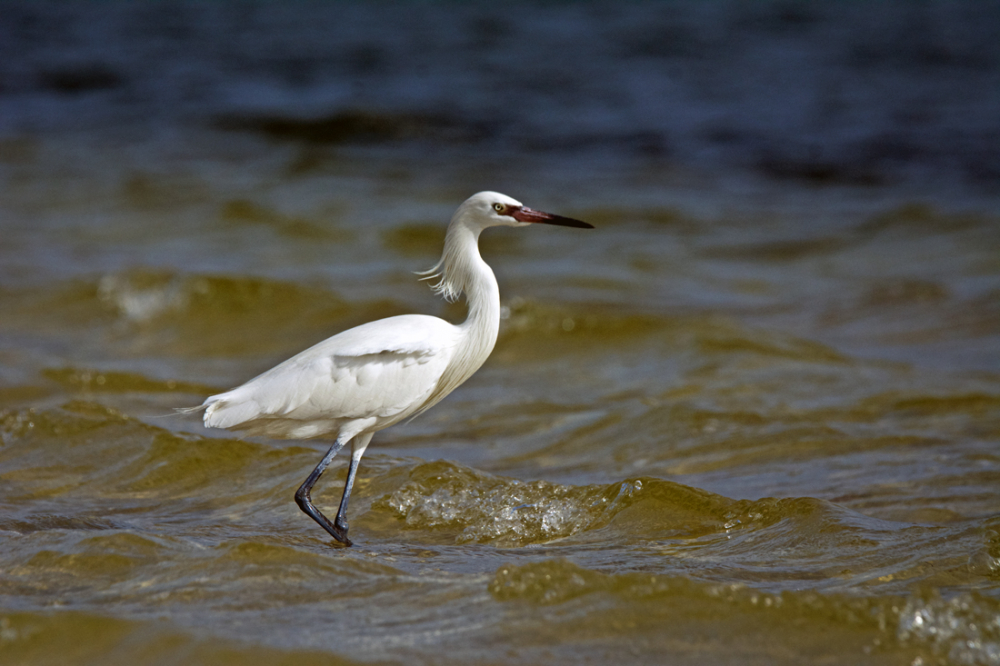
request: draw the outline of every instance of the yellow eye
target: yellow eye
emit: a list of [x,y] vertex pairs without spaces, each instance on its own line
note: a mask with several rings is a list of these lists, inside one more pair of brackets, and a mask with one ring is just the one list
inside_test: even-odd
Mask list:
[[495,203],[493,207],[498,212],[502,212],[506,209],[505,208],[504,204],[500,203]]

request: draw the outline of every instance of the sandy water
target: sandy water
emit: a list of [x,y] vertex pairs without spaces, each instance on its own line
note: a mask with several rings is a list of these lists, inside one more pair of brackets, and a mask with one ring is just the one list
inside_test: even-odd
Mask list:
[[[725,4],[521,6],[522,21],[487,8],[384,6],[8,3],[0,19],[0,234],[0,656],[4,663],[672,663],[683,664],[1000,664],[1000,209],[996,187],[998,48],[984,37],[997,6],[943,2],[918,9]],[[237,439],[171,411],[233,386],[328,335],[371,319],[414,311],[461,320],[463,307],[441,303],[413,273],[436,262],[447,220],[460,200],[486,187],[594,224],[595,231],[543,228],[487,231],[480,247],[499,278],[504,315],[496,351],[478,375],[427,414],[377,435],[362,464],[350,512],[354,549],[337,548],[295,505],[291,495],[325,451],[324,443]],[[346,469],[338,460],[313,494],[321,508],[334,511]]]

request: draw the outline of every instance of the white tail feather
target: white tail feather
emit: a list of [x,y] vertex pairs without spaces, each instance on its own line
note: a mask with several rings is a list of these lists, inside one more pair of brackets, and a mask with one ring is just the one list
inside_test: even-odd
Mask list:
[[260,417],[261,413],[260,407],[255,401],[249,400],[233,403],[221,399],[208,404],[205,414],[204,422],[207,427],[228,429]]

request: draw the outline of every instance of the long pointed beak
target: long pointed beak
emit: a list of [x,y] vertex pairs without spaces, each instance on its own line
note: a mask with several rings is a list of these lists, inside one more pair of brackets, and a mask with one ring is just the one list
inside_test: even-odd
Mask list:
[[523,206],[522,206],[509,213],[513,218],[521,222],[540,223],[563,226],[578,228],[595,228],[591,224],[571,218],[561,216],[539,211]]

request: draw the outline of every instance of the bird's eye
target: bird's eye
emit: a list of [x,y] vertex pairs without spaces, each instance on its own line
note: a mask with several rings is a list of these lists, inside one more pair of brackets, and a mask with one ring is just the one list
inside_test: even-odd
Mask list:
[[495,203],[493,207],[497,212],[501,212],[502,213],[505,209],[505,208],[504,204],[500,203]]

